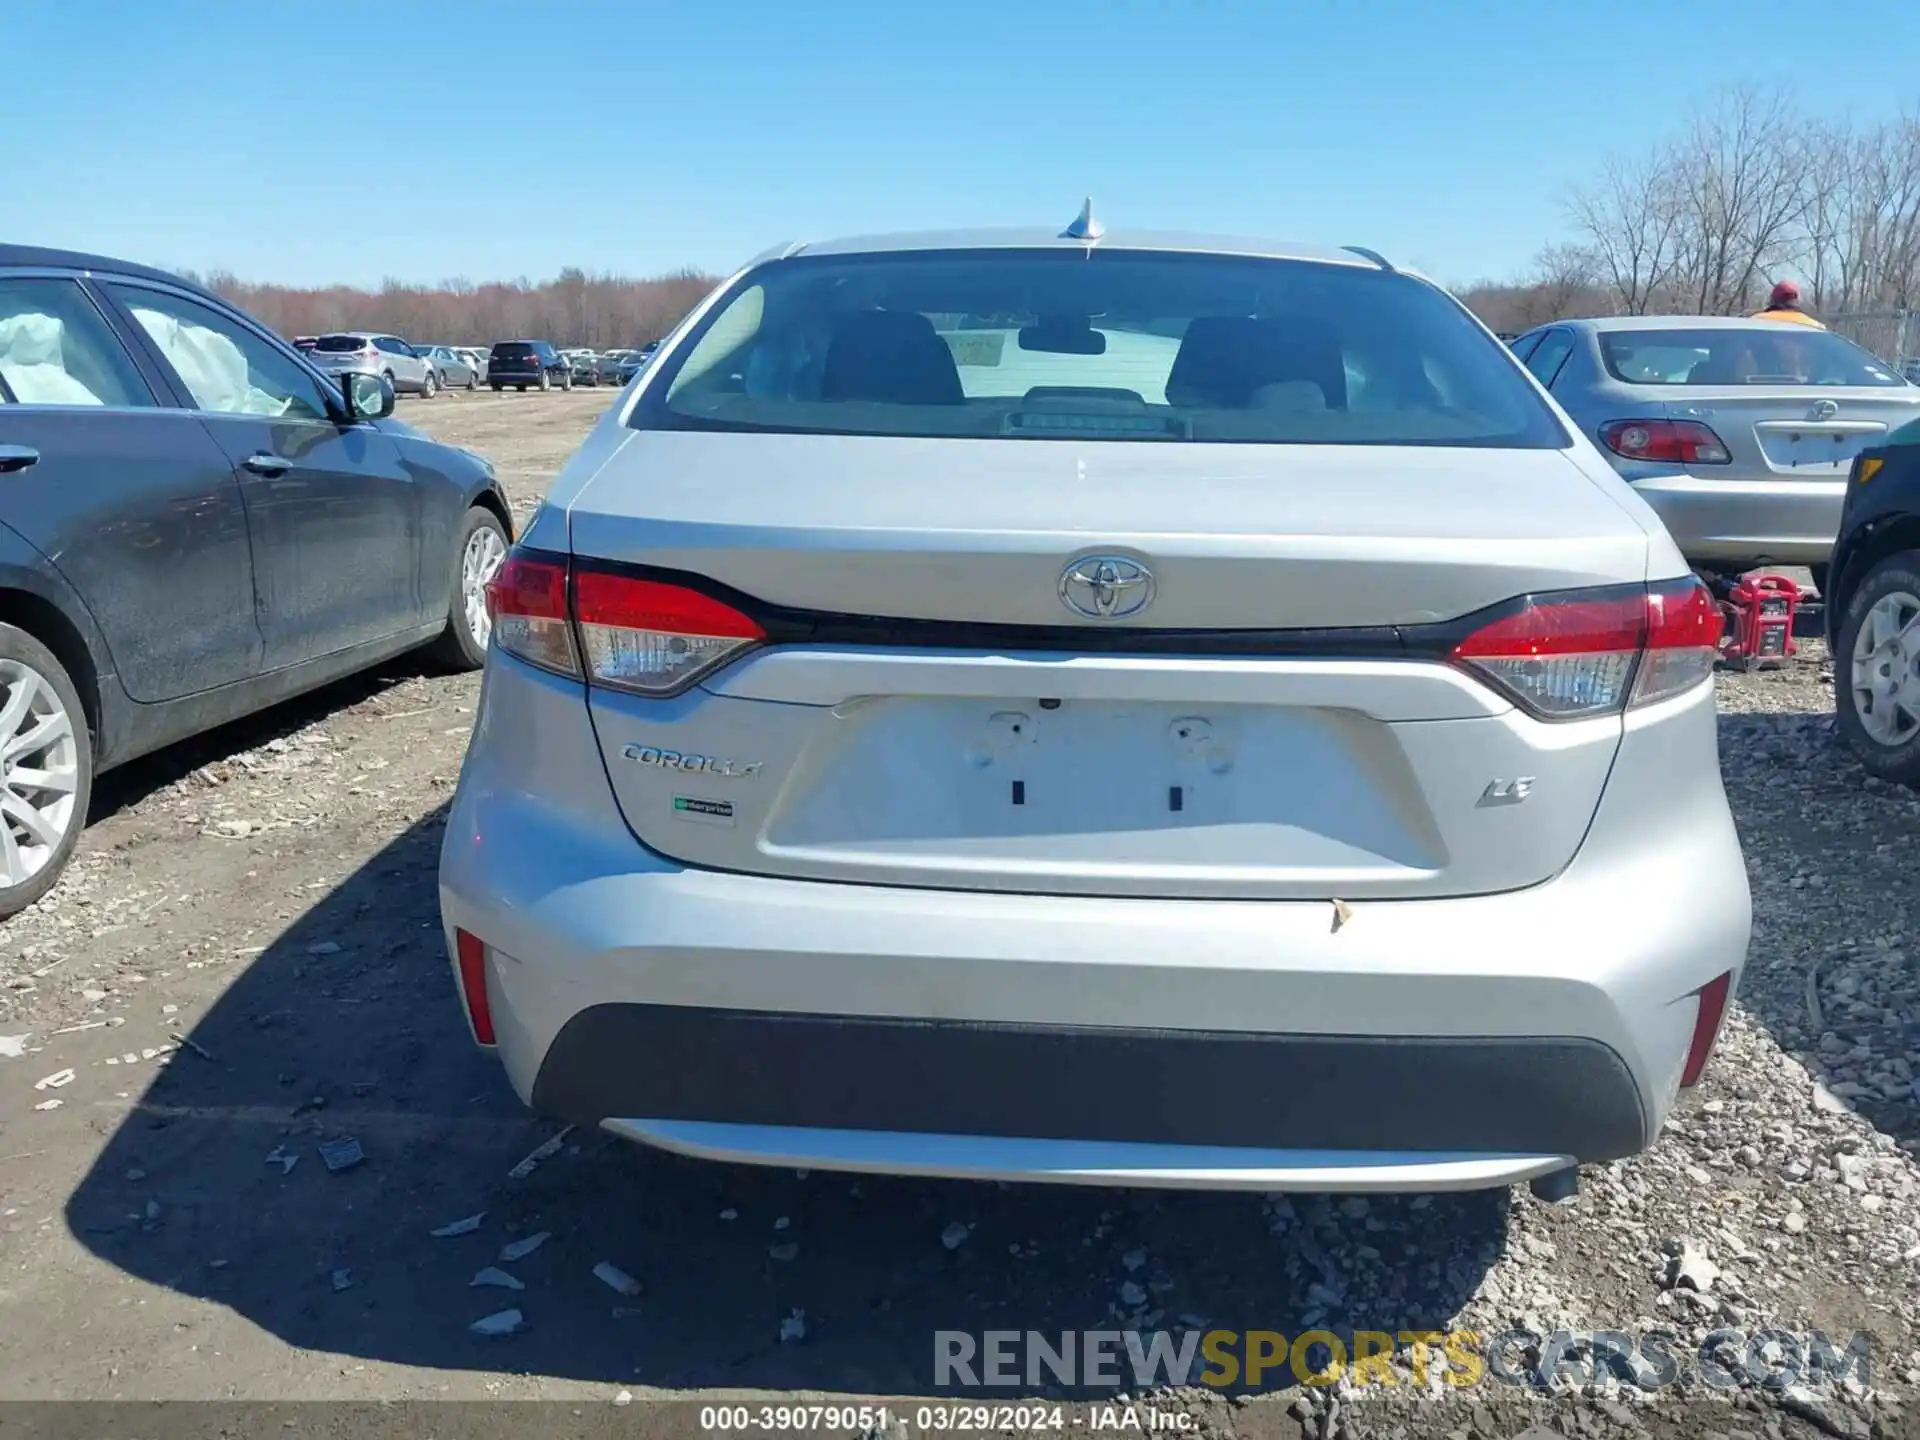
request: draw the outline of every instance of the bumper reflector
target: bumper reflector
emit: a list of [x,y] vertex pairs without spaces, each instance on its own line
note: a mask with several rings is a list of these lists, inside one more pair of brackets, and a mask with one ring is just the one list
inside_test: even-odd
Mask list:
[[1682,1089],[1697,1085],[1703,1073],[1716,1040],[1729,1001],[1732,976],[1730,972],[1719,976],[1697,991],[1698,1009],[1691,1044],[1680,1082]]
[[456,946],[460,982],[471,1026],[477,1041],[484,1045],[494,1045],[495,1037],[486,982],[486,946],[480,938],[464,930],[456,930]]

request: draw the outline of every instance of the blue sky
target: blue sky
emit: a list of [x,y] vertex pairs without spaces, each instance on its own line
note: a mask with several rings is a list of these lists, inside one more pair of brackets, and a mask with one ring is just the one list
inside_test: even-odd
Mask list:
[[1369,245],[1453,282],[1512,271],[1565,230],[1557,199],[1613,151],[1638,149],[1677,127],[1690,102],[1729,82],[1792,83],[1808,110],[1880,119],[1920,100],[1920,9],[1909,0],[1858,0],[1837,10],[1725,0],[1287,2],[1222,0],[702,0],[525,0],[373,0],[0,0],[8,117],[0,152],[0,231],[6,238],[296,284],[547,277],[566,264],[638,275],[689,265],[725,270],[777,239],[954,224],[1065,223],[1089,191],[1108,224],[1201,229]]

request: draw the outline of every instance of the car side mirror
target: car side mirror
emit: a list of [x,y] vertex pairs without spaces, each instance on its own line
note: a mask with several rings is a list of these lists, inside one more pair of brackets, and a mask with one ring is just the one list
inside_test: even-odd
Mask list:
[[381,419],[391,415],[396,407],[396,393],[392,382],[384,375],[351,372],[343,377],[344,408],[348,423]]

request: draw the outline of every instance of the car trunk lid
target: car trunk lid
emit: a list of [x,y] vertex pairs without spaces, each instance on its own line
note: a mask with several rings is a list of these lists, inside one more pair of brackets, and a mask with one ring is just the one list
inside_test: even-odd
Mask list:
[[[592,686],[595,727],[623,814],[647,847],[699,866],[812,879],[1071,894],[1358,899],[1482,893],[1540,882],[1571,858],[1596,806],[1621,732],[1618,715],[1550,724],[1441,657],[1411,655],[1408,632],[1521,594],[1644,580],[1648,537],[1622,506],[1558,452],[1199,446],[1123,446],[645,432],[581,492],[570,514],[576,566],[613,562],[657,583],[686,584],[752,616],[770,642],[664,700]],[[1153,572],[1153,602],[1123,624],[1086,617],[1062,601],[1062,573],[1103,554]]]
[[1722,438],[1731,459],[1728,464],[1695,464],[1689,472],[1708,479],[1843,479],[1859,451],[1879,442],[1892,430],[1920,416],[1920,388],[1809,386],[1748,386],[1692,387],[1664,402],[1667,417],[1704,423]]

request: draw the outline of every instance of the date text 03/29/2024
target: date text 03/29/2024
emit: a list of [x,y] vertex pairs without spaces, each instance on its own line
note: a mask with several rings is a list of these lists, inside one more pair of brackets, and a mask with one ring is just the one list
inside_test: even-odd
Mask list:
[[1188,1433],[1197,1429],[1197,1422],[1185,1411],[1144,1404],[1093,1404],[1081,1415],[1060,1404],[994,1404],[974,1402],[936,1402],[899,1410],[883,1405],[725,1405],[701,1407],[700,1430],[708,1434],[814,1433],[895,1435],[911,1427],[910,1433],[971,1435],[1081,1431],[1087,1433]]

